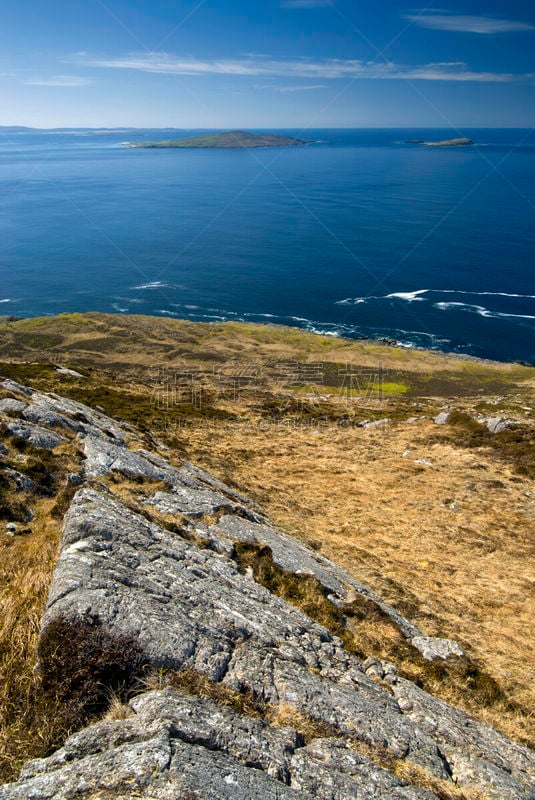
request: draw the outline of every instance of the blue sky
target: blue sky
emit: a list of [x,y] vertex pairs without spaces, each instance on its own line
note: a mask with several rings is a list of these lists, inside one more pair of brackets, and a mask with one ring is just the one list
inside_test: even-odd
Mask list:
[[55,0],[19,0],[3,4],[0,20],[0,125],[58,126],[120,126],[204,128],[411,127],[535,127],[535,4],[530,0],[444,0],[421,5],[391,0],[370,3],[353,0]]

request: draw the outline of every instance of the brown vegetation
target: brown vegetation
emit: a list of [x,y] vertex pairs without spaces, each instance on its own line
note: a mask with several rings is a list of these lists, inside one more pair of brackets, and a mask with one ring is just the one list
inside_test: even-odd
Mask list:
[[[98,406],[113,415],[141,427],[148,446],[153,436],[166,442],[170,459],[188,458],[251,495],[284,530],[307,541],[371,587],[430,634],[456,638],[469,657],[437,667],[423,661],[376,609],[357,599],[341,616],[315,584],[277,573],[267,554],[242,551],[238,556],[255,569],[258,579],[342,637],[356,652],[394,660],[409,677],[521,740],[535,741],[534,701],[533,582],[533,424],[528,411],[535,373],[527,367],[483,363],[426,352],[410,352],[366,342],[353,343],[272,326],[204,325],[170,320],[90,314],[7,323],[0,333],[1,375]],[[0,536],[0,679],[0,777],[13,776],[24,759],[45,753],[59,738],[54,719],[45,712],[33,667],[38,629],[55,560],[63,514],[73,492],[64,475],[80,461],[73,441],[61,446],[52,457],[5,436],[9,453],[3,463],[30,477],[37,487],[34,516],[25,535]],[[19,523],[26,518],[28,497],[15,486],[12,475],[0,474],[0,519]],[[280,373],[296,363],[321,366],[327,384],[307,386],[289,383]],[[476,411],[519,418],[521,426],[493,437],[469,416]],[[189,370],[199,393],[176,392],[162,372],[183,375]],[[348,366],[368,376],[362,385],[348,389],[343,377]],[[124,476],[118,476],[111,489],[130,501],[134,497]],[[444,407],[456,409],[448,425],[438,427],[430,419]],[[384,427],[364,431],[357,423],[386,417],[393,421]],[[57,373],[58,364],[81,371],[83,379]],[[180,520],[156,519],[187,537]]]

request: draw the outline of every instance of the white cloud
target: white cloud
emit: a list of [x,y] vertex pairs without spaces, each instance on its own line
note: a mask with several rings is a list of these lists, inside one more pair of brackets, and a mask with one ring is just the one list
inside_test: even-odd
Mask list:
[[325,88],[325,84],[314,84],[316,85],[291,86],[293,85],[284,86],[280,86],[274,87],[276,91],[283,93],[290,93],[304,91],[313,91],[320,90]]
[[42,78],[31,78],[24,81],[24,85],[38,86],[61,87],[81,87],[89,85],[93,82],[89,79],[76,76],[67,76],[62,75],[58,76],[53,76]]
[[314,91],[326,88],[326,84],[314,84],[292,85],[261,84],[260,84],[252,87],[257,90],[269,90],[281,93],[289,93],[307,91]]
[[475,33],[485,35],[491,35],[499,33],[530,31],[535,31],[535,25],[527,23],[497,18],[489,16],[471,16],[446,14],[431,12],[432,13],[411,14],[403,15],[403,18],[407,19],[417,25],[428,29],[455,32]]
[[289,60],[265,58],[206,60],[173,56],[163,53],[133,54],[127,56],[86,61],[86,65],[110,69],[129,70],[171,75],[189,75],[193,76],[214,75],[252,77],[275,77],[321,79],[362,79],[447,81],[468,82],[495,82],[502,83],[520,80],[532,79],[534,75],[474,71],[462,62],[444,62],[415,66],[397,65],[389,63],[367,62],[354,59],[333,59],[313,60],[302,58]]

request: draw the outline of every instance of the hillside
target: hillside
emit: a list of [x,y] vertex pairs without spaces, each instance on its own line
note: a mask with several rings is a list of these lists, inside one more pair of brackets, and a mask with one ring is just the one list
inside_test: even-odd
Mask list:
[[288,136],[268,134],[253,134],[242,131],[232,131],[227,133],[213,134],[151,142],[136,142],[128,143],[128,147],[139,148],[229,148],[237,149],[267,147],[297,146],[307,144],[305,140],[298,139]]
[[[2,736],[5,779],[26,759],[51,752],[79,722],[96,720],[113,698],[116,720],[79,736],[47,766],[60,782],[77,778],[76,762],[67,776],[60,764],[88,757],[87,746],[113,728],[118,742],[136,738],[157,761],[165,755],[146,743],[164,732],[153,720],[174,717],[220,713],[226,740],[214,749],[232,761],[236,781],[249,781],[237,737],[246,719],[280,775],[292,775],[304,796],[321,796],[307,781],[325,782],[318,767],[337,776],[342,743],[363,760],[359,769],[334,782],[350,796],[355,781],[370,781],[370,760],[380,770],[378,797],[529,797],[513,783],[527,781],[520,751],[476,725],[473,741],[438,742],[439,751],[450,751],[449,767],[442,773],[419,737],[438,735],[421,729],[423,716],[446,715],[438,728],[463,729],[465,719],[419,695],[412,683],[496,726],[515,739],[532,743],[533,664],[531,583],[533,573],[532,522],[533,430],[530,406],[535,370],[312,335],[275,326],[205,325],[161,319],[90,314],[4,323],[0,343],[3,377],[34,388],[34,395],[8,382],[1,389],[3,431],[1,512],[7,529],[2,538]],[[196,563],[172,581],[197,580],[202,571],[204,607],[184,607],[190,588],[172,595],[173,620],[215,618],[220,637],[198,646],[198,660],[184,661],[139,631],[154,612],[150,603],[121,617],[116,606],[98,606],[98,647],[113,645],[106,637],[117,620],[124,619],[116,634],[131,656],[108,681],[107,697],[97,696],[94,707],[80,709],[75,693],[80,674],[65,682],[74,699],[57,694],[54,680],[36,685],[32,670],[37,637],[66,512],[62,547],[44,625],[70,638],[61,621],[95,604],[62,588],[73,581],[91,593],[82,565],[102,552],[118,553],[112,581],[132,587],[131,565],[139,558],[148,581],[160,581],[143,555],[147,524],[158,541],[171,535],[178,550],[165,569],[181,561]],[[356,733],[349,735],[321,692],[297,679],[263,677],[251,625],[264,642],[254,606],[258,584],[263,610],[271,607],[291,670],[304,661],[335,683],[338,659],[355,658],[355,679],[375,709],[362,731],[352,698],[344,699]],[[250,644],[235,672],[224,667],[225,615],[217,605],[217,582],[224,579],[248,621],[236,641]],[[338,638],[323,667],[314,666],[293,631],[295,605],[314,652],[318,626]],[[157,693],[140,701],[138,666],[159,665],[149,684]],[[507,786],[496,752],[501,750],[521,765]],[[394,734],[392,691],[409,727]],[[197,750],[181,755],[210,773],[210,757]],[[287,776],[278,788],[259,783],[256,796],[284,796]],[[26,770],[27,780],[46,782],[40,764]],[[41,664],[64,673],[68,664],[46,661],[41,637]],[[140,587],[140,603],[168,590]],[[191,730],[177,740],[202,743],[206,734]],[[185,641],[183,629],[166,632],[161,641]],[[51,391],[94,408],[81,408],[64,399],[38,394]],[[458,755],[474,748],[487,766]],[[386,727],[387,753],[380,749],[378,724]],[[119,555],[127,528],[133,550]],[[284,694],[282,687],[302,685],[303,695]],[[340,740],[334,748],[319,743],[326,736]],[[27,797],[27,785],[4,796]],[[248,680],[243,677],[249,660],[256,665]],[[451,765],[462,786],[458,791],[451,779]],[[215,478],[184,462],[184,458],[208,470]],[[132,596],[126,587],[125,608],[131,609]],[[104,573],[96,581],[103,590],[108,579]],[[365,662],[368,680],[356,665]],[[182,747],[172,735],[172,752]]]

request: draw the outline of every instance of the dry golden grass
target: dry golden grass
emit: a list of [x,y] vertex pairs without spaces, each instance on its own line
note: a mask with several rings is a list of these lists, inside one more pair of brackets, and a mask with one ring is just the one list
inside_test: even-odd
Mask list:
[[[347,342],[275,326],[205,325],[144,317],[117,317],[93,314],[21,321],[0,330],[0,356],[28,363],[6,364],[1,370],[15,379],[89,403],[145,428],[148,447],[151,431],[172,446],[168,456],[178,461],[185,456],[251,495],[283,529],[307,541],[378,592],[430,634],[456,638],[517,706],[494,702],[464,703],[481,718],[519,739],[535,741],[535,663],[533,583],[533,486],[506,452],[460,446],[459,435],[447,426],[439,429],[427,418],[409,424],[408,416],[434,415],[444,403],[467,410],[484,405],[488,414],[524,415],[534,383],[533,370],[515,365],[490,364],[433,353],[407,351],[366,342]],[[50,515],[56,498],[42,499],[29,537],[1,538],[0,709],[0,759],[3,778],[14,774],[22,761],[46,751],[54,737],[53,721],[35,711],[34,652],[41,615],[55,559],[61,519]],[[346,364],[390,370],[385,382],[409,387],[405,394],[367,397],[340,396],[340,387],[320,389],[331,395],[325,403],[281,384],[272,365],[284,359],[333,364],[333,371]],[[206,392],[203,406],[156,402],[160,367],[182,370],[186,363],[201,376]],[[351,621],[351,634],[372,652],[388,657],[400,644],[391,628],[380,620],[358,619]],[[259,367],[258,381],[238,396],[220,393],[213,366],[234,373]],[[426,676],[435,692],[456,704],[463,701],[441,676]],[[363,430],[353,424],[360,419],[391,417],[387,428]],[[131,503],[136,488],[120,478],[109,487]],[[58,363],[80,369],[88,377],[78,380],[58,375],[53,366]],[[407,656],[403,667],[418,680],[419,666]],[[55,511],[59,514],[69,499],[65,494]],[[178,522],[163,517],[157,520],[167,526]],[[46,352],[52,364],[40,364]],[[420,459],[432,462],[432,466],[414,463]],[[312,612],[313,594],[305,600]]]
[[134,713],[128,704],[124,702],[119,696],[112,692],[109,701],[108,709],[102,719],[110,721],[124,720],[134,715]]
[[32,533],[27,536],[0,539],[0,602],[2,610],[0,626],[0,780],[14,776],[29,754],[36,756],[47,751],[54,734],[54,722],[35,700],[39,691],[34,672],[36,647],[40,624],[56,559],[61,527],[61,522],[49,515],[53,500],[43,501],[32,526]]

